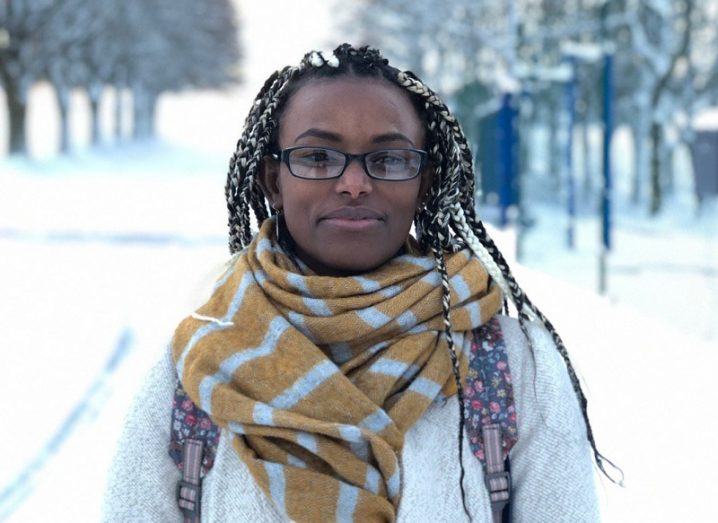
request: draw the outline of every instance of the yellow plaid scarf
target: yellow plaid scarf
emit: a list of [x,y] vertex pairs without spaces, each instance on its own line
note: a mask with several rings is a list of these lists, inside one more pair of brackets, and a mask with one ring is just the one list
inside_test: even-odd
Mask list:
[[[180,323],[173,339],[173,354],[181,381],[190,398],[220,426],[231,432],[234,447],[254,478],[281,511],[294,521],[395,521],[401,483],[399,461],[405,434],[437,397],[454,395],[456,388],[445,338],[441,301],[441,279],[432,257],[418,256],[413,244],[407,243],[409,254],[399,255],[371,273],[353,277],[305,276],[273,240],[273,220],[267,220],[249,248],[235,259],[204,306]],[[445,258],[451,285],[451,319],[454,332],[469,332],[487,321],[500,309],[502,296],[478,260],[465,250]],[[466,375],[466,353],[460,359],[461,376]],[[212,322],[196,318],[200,315],[216,319]]]

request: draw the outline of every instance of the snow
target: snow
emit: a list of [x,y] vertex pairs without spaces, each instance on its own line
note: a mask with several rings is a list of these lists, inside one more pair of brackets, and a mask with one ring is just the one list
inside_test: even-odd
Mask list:
[[574,57],[587,62],[595,62],[602,58],[606,51],[604,47],[598,44],[570,41],[566,41],[561,44],[561,49],[562,55],[567,56]]
[[509,93],[519,93],[521,90],[521,84],[519,80],[503,68],[498,66],[495,71],[495,78],[494,76],[495,83],[500,92]]
[[[167,150],[152,161],[107,155],[76,162],[74,172],[66,171],[68,160],[29,173],[28,167],[3,164],[3,190],[0,195],[0,249],[4,252],[0,280],[5,295],[0,305],[1,347],[0,365],[17,379],[3,380],[2,391],[6,398],[24,398],[5,409],[7,417],[19,432],[5,430],[0,439],[2,449],[13,449],[4,460],[0,475],[0,492],[40,451],[100,373],[123,332],[131,333],[130,351],[112,379],[91,396],[91,408],[41,474],[31,499],[20,506],[12,521],[42,521],[50,499],[66,520],[96,520],[105,472],[127,402],[142,373],[166,343],[177,320],[201,301],[193,296],[209,283],[201,279],[218,271],[226,252],[222,176],[199,175],[174,181],[162,173],[164,164],[174,162]],[[55,486],[71,479],[79,491],[63,501]],[[100,164],[113,160],[111,169],[97,170]],[[7,507],[0,503],[0,520]],[[204,163],[214,173],[213,161]]]
[[[267,4],[246,2],[242,14],[254,22],[247,26],[247,86],[236,91],[184,93],[161,98],[158,116],[159,142],[87,149],[86,99],[74,92],[74,154],[61,159],[54,155],[57,130],[53,97],[46,85],[33,87],[29,129],[34,160],[0,159],[0,345],[0,368],[5,369],[0,391],[5,399],[0,446],[4,451],[0,475],[0,522],[98,521],[105,476],[128,404],[148,368],[160,356],[178,321],[201,304],[227,258],[224,183],[227,164],[252,98],[267,75],[282,64],[297,63],[306,50],[327,47],[328,16],[316,12],[308,1],[287,3],[283,16],[304,22],[312,12],[317,30],[295,22],[281,40],[273,32],[278,11]],[[718,439],[718,422],[713,414],[718,397],[713,381],[718,364],[718,204],[694,216],[687,173],[677,179],[677,194],[658,221],[621,202],[626,190],[618,186],[615,245],[609,257],[609,295],[596,295],[597,219],[585,213],[577,215],[577,250],[569,253],[563,245],[564,212],[557,206],[535,202],[528,210],[538,221],[525,237],[525,266],[514,262],[515,230],[492,231],[523,289],[559,329],[586,387],[590,414],[599,449],[626,472],[626,489],[600,480],[604,521],[714,521],[718,515],[717,503],[711,494],[718,482],[718,453],[711,450]],[[616,154],[618,169],[629,163],[618,144]]]
[[659,13],[663,17],[669,17],[672,11],[671,6],[671,2],[667,0],[651,0],[647,2],[646,1],[646,5],[650,7]]
[[573,76],[573,68],[568,64],[562,64],[552,67],[522,65],[519,70],[525,79],[534,79],[557,82],[567,82],[571,80]]
[[[609,254],[609,298],[616,302],[629,305],[655,321],[667,322],[680,331],[689,332],[697,339],[718,344],[718,328],[714,317],[718,309],[718,215],[715,208],[696,218],[693,213],[681,218],[667,216],[654,220],[647,218],[642,210],[636,210],[618,201],[619,208],[626,207],[617,213],[613,241],[613,250]],[[585,289],[595,291],[598,287],[598,267],[600,226],[598,220],[580,216],[576,223],[577,250],[571,251],[565,247],[564,232],[567,221],[565,210],[547,205],[533,205],[531,214],[537,216],[537,225],[527,235],[525,243],[525,260],[528,265]]]
[[718,108],[713,108],[708,110],[703,111],[694,118],[693,125],[696,130],[718,130]]

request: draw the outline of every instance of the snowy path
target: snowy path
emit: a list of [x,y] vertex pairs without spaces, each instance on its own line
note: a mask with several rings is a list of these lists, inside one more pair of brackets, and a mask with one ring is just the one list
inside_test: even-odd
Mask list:
[[[66,521],[96,521],[104,476],[128,401],[148,366],[155,361],[167,342],[178,319],[197,304],[190,299],[208,282],[201,281],[201,276],[216,270],[225,252],[224,243],[194,247],[151,247],[122,244],[115,246],[70,243],[32,244],[15,241],[0,241],[0,249],[9,255],[0,274],[2,289],[12,289],[3,299],[0,308],[3,350],[0,354],[0,367],[12,370],[11,377],[1,385],[4,398],[23,398],[21,402],[5,403],[6,419],[13,430],[0,433],[0,447],[9,451],[0,470],[0,490],[34,459],[103,371],[120,335],[126,331],[132,335],[129,352],[114,375],[91,398],[91,404],[56,457],[48,461],[32,498],[22,505],[11,521],[46,521],[48,505],[56,508]],[[71,484],[77,493],[66,497],[56,486]]]
[[[718,309],[718,209],[713,208],[698,220],[694,215],[691,207],[673,203],[660,218],[652,220],[645,216],[643,209],[623,208],[617,213],[613,241],[613,249],[609,257],[608,296],[615,302],[628,305],[659,322],[669,324],[677,330],[692,333],[693,337],[718,345],[718,324],[715,320]],[[526,263],[531,267],[592,291],[598,288],[598,253],[600,233],[598,220],[589,216],[578,220],[576,231],[577,245],[574,251],[567,250],[563,241],[564,212],[555,206],[533,204],[531,210],[539,217],[536,225],[527,235],[525,250]]]

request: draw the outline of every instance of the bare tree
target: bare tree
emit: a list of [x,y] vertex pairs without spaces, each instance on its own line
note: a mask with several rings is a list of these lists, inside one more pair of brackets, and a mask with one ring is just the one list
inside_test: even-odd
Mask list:
[[0,50],[0,84],[5,92],[9,124],[9,140],[8,149],[10,154],[25,154],[27,150],[25,122],[27,109],[27,95],[32,84],[42,76],[45,70],[46,60],[41,43],[43,38],[48,34],[53,17],[63,8],[66,0],[1,0],[0,5],[0,30],[4,35]]
[[154,133],[154,117],[159,94],[166,91],[176,91],[189,88],[218,88],[238,80],[237,64],[241,55],[237,39],[237,20],[232,4],[227,0],[215,0],[211,3],[188,0],[129,0],[127,4],[130,32],[128,70],[128,81],[133,93],[134,125],[134,137],[139,138],[151,137]]

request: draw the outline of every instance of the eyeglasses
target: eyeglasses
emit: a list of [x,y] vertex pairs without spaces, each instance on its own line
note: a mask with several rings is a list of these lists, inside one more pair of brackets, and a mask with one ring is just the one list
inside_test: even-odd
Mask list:
[[379,150],[357,155],[346,153],[332,148],[324,147],[299,146],[284,149],[279,153],[272,154],[273,159],[280,160],[288,166],[290,173],[296,177],[306,179],[321,180],[337,178],[341,176],[351,161],[355,159],[360,160],[366,174],[373,179],[391,181],[403,181],[412,179],[419,175],[426,162],[427,156],[426,151],[407,148],[395,148]]

